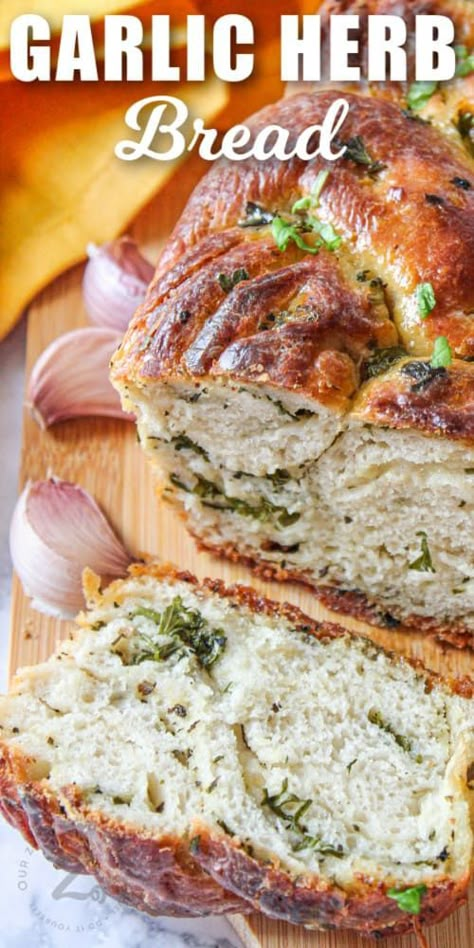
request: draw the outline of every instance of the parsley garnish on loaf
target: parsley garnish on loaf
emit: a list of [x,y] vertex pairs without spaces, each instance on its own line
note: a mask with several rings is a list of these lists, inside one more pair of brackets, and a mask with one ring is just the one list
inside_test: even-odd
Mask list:
[[130,615],[131,620],[142,617],[148,620],[156,626],[156,632],[150,633],[142,631],[130,636],[121,636],[118,640],[116,650],[125,664],[138,664],[148,661],[162,662],[179,652],[182,654],[186,652],[196,656],[198,662],[202,667],[209,668],[219,658],[226,644],[226,638],[221,629],[211,629],[199,611],[185,607],[180,597],[176,596],[171,603],[162,613],[145,606],[139,606]]

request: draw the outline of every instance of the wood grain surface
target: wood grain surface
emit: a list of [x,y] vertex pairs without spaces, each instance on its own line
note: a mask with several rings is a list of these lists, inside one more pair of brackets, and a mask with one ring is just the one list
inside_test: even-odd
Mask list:
[[[291,601],[316,618],[339,619],[319,605],[310,592],[298,586],[259,582],[245,568],[233,566],[198,551],[176,514],[155,499],[151,476],[137,441],[133,423],[102,419],[83,419],[62,423],[43,433],[25,410],[23,426],[20,490],[27,479],[42,479],[52,474],[79,484],[92,493],[132,553],[149,552],[191,570],[199,576],[220,576],[227,582],[238,581],[249,583],[273,598]],[[27,374],[44,347],[62,333],[88,324],[81,296],[82,267],[76,267],[63,275],[42,293],[30,308],[28,319]],[[140,242],[150,260],[155,260],[188,195],[205,168],[198,158],[192,158],[140,214],[128,231]],[[10,652],[10,670],[13,674],[17,667],[42,661],[51,653],[59,639],[68,633],[68,623],[43,616],[31,609],[16,577],[13,586]],[[231,918],[232,923],[245,945],[251,948],[363,948],[367,941],[351,934],[313,933],[258,916]],[[474,656],[453,650],[444,651],[433,641],[416,634],[374,629],[354,620],[343,619],[347,627],[366,633],[376,641],[405,654],[423,658],[428,667],[447,673],[465,674],[474,671]],[[428,933],[429,948],[469,948],[474,945],[474,898],[471,890],[470,904]],[[390,940],[391,948],[415,948],[416,938],[408,936]]]

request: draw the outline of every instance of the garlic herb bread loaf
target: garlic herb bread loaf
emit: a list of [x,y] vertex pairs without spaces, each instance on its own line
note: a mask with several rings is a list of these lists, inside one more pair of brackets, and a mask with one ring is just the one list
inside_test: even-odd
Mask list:
[[[304,128],[321,122],[332,102],[343,94],[351,108],[340,135],[348,151],[334,162],[315,159],[219,161],[196,188],[161,257],[147,296],[113,361],[112,378],[126,409],[136,413],[141,444],[160,475],[165,497],[178,506],[201,546],[252,566],[263,575],[308,582],[329,606],[380,623],[411,625],[439,633],[459,645],[474,643],[474,79],[467,52],[474,43],[474,6],[464,3],[422,5],[424,12],[453,13],[460,45],[458,75],[452,83],[310,87],[262,110],[248,122],[254,134],[269,124],[291,129],[295,139]],[[386,12],[392,5],[372,2],[342,5],[345,12]],[[412,22],[419,4],[396,4],[396,12]],[[340,2],[327,8],[340,13]]]
[[78,619],[80,627],[47,662],[18,672],[11,694],[0,700],[0,805],[7,818],[60,867],[93,874],[110,894],[149,913],[186,915],[260,910],[270,916],[316,928],[347,928],[371,935],[400,933],[410,929],[414,918],[427,925],[444,917],[465,899],[472,855],[469,798],[473,796],[474,718],[470,684],[442,681],[421,668],[333,625],[315,623],[294,607],[272,604],[244,586],[226,590],[220,581],[205,580],[201,586],[188,574],[157,566],[134,566],[129,577],[99,592],[97,577],[88,577],[89,611]]

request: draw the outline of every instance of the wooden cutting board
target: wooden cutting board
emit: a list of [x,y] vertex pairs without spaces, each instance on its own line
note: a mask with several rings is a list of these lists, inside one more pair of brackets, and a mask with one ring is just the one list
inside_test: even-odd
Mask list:
[[[43,433],[25,411],[23,426],[20,490],[27,479],[42,479],[52,474],[79,484],[91,492],[133,554],[147,551],[189,569],[201,577],[208,575],[221,577],[227,582],[238,581],[251,583],[265,594],[280,600],[288,599],[316,618],[336,618],[320,606],[310,592],[293,585],[282,586],[257,580],[244,568],[230,565],[198,551],[175,513],[155,501],[151,476],[137,441],[132,423],[103,419],[84,419],[63,423]],[[60,334],[88,324],[81,297],[82,267],[76,267],[59,278],[38,297],[29,310],[26,366],[27,376],[34,362],[45,347]],[[140,215],[128,230],[140,243],[151,260],[156,259],[158,251],[178,216],[188,195],[205,168],[203,163],[193,156]],[[13,588],[10,661],[11,674],[21,665],[42,661],[51,653],[59,639],[68,633],[68,623],[45,617],[31,610],[16,577]],[[363,948],[368,942],[350,934],[310,933],[256,915],[248,919],[234,917],[231,922],[248,948]],[[428,666],[446,673],[466,674],[474,671],[474,656],[450,650],[444,653],[436,644],[420,636],[374,629],[352,620],[343,620],[347,627],[364,632],[379,642],[406,654],[423,658]],[[471,896],[470,904],[429,933],[430,948],[468,948],[474,944],[474,900]],[[392,939],[391,948],[415,948],[415,939],[410,937]]]

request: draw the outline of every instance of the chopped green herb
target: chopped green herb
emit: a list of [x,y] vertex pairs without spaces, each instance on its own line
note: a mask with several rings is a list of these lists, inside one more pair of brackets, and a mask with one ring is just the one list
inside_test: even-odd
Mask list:
[[[336,232],[331,223],[324,223],[312,216],[305,216],[302,220],[288,221],[279,216],[275,216],[272,223],[272,235],[279,249],[285,251],[291,239],[302,250],[314,254],[318,253],[320,247],[324,246],[330,250],[336,249],[340,244],[342,239]],[[302,235],[311,231],[317,233],[319,240],[315,243],[309,244]],[[296,203],[301,205],[300,210],[304,210],[312,204]],[[304,198],[303,202],[312,201],[312,198]]]
[[428,544],[427,535],[424,531],[418,531],[415,535],[421,537],[421,555],[410,563],[409,562],[408,568],[414,570],[422,572],[428,572],[435,573],[436,569],[434,568],[431,555]]
[[[233,510],[242,516],[251,517],[265,523],[274,516],[278,514],[277,521],[282,526],[288,526],[296,522],[300,517],[300,513],[296,512],[291,514],[284,508],[274,504],[264,498],[256,505],[251,504],[239,498],[233,498],[223,494],[222,496],[229,506],[227,508]],[[220,509],[226,509],[225,507]]]
[[336,858],[341,858],[345,855],[341,844],[333,845],[325,842],[318,837],[313,837],[307,834],[304,834],[300,842],[292,847],[294,852],[298,852],[308,848],[325,856],[332,856]]
[[350,772],[353,766],[357,761],[357,758],[354,758],[347,766],[347,771]]
[[265,787],[261,806],[267,806],[280,819],[284,822],[286,828],[297,835],[300,840],[292,847],[294,852],[298,852],[304,849],[309,848],[324,855],[330,855],[340,858],[344,855],[341,845],[334,846],[324,842],[318,837],[309,836],[306,828],[300,821],[312,804],[312,799],[302,800],[292,793],[288,793],[288,779],[284,778],[279,794],[270,795]]
[[290,241],[294,242],[298,248],[312,254],[317,254],[321,245],[321,241],[314,245],[306,243],[300,232],[301,228],[301,223],[295,223],[287,222],[278,215],[274,217],[272,224],[272,235],[278,248],[282,252],[286,250]]
[[307,222],[311,229],[318,234],[326,249],[332,251],[338,248],[342,241],[342,237],[338,235],[331,223],[324,223],[313,217],[309,216]]
[[311,417],[314,413],[310,409],[306,409],[302,408],[295,411],[297,412],[292,412],[287,408],[285,407],[280,399],[276,399],[272,397],[267,395],[266,398],[275,406],[276,406],[281,414],[286,415],[294,420],[298,420],[305,417]]
[[258,227],[268,225],[275,218],[273,213],[265,209],[260,205],[251,201],[246,202],[245,218],[237,223],[241,228],[252,227]]
[[160,625],[162,617],[161,614],[157,611],[147,607],[137,607],[131,616],[131,618],[138,616],[142,616],[149,619],[155,623]]
[[269,473],[265,475],[265,480],[270,480],[275,487],[280,487],[291,479],[291,475],[287,470],[283,469],[276,469],[273,473]]
[[300,513],[298,512],[290,513],[285,510],[283,510],[278,519],[278,523],[282,526],[291,526],[300,519]]
[[447,338],[444,336],[439,336],[435,340],[431,362],[431,366],[436,368],[449,366],[452,362],[453,354]]
[[217,486],[202,476],[195,474],[196,484],[192,487],[187,485],[182,481],[173,472],[170,476],[170,480],[173,485],[188,493],[193,493],[203,498],[219,496],[220,492]]
[[346,141],[337,142],[337,144],[345,145],[345,151],[341,158],[346,158],[351,160],[355,163],[365,166],[369,175],[374,176],[387,167],[383,162],[373,159],[368,152],[362,137],[363,136],[357,135]]
[[309,195],[298,200],[293,204],[291,211],[292,214],[299,213],[300,211],[304,211],[310,208],[317,208],[319,205],[319,198],[330,174],[329,169],[324,169],[319,172],[311,189],[310,195]]
[[455,76],[460,77],[465,77],[474,72],[474,52],[469,53],[467,47],[464,45],[459,45],[455,47],[457,63]]
[[195,494],[205,500],[214,499],[221,501],[215,504],[207,503],[206,506],[222,510],[232,510],[243,516],[252,517],[262,522],[266,522],[277,514],[277,524],[282,527],[293,525],[301,516],[299,512],[289,513],[286,508],[274,504],[263,497],[258,504],[254,505],[240,498],[231,497],[219,489],[216,485],[199,475],[195,474],[196,483],[194,487],[188,487],[172,473],[169,478],[173,484],[186,492]]
[[217,275],[217,280],[221,288],[225,293],[229,293],[238,283],[245,280],[249,280],[249,273],[243,268],[239,268],[234,270],[231,276],[222,272]]
[[384,720],[380,712],[373,708],[371,708],[368,713],[368,720],[373,724],[388,734],[393,737],[398,746],[408,753],[412,750],[412,743],[410,739],[402,735],[400,735],[393,729],[391,725]]
[[270,795],[265,787],[262,802],[262,806],[268,806],[271,811],[286,823],[288,828],[294,831],[300,830],[300,820],[312,804],[312,800],[310,799],[303,801],[294,794],[288,792],[288,779],[286,777],[278,794]]
[[[150,620],[157,626],[156,637],[143,633],[133,637],[131,641],[132,648],[125,664],[136,665],[148,660],[157,661],[164,661],[179,650],[195,655],[200,666],[208,668],[219,658],[225,648],[226,638],[221,629],[210,629],[207,622],[199,611],[184,606],[180,596],[176,596],[170,604],[162,613],[146,607],[139,607],[131,614],[130,619],[142,616]],[[116,649],[124,660],[124,655],[122,649]],[[157,637],[169,639],[164,642],[157,641]],[[122,635],[118,641],[124,640]]]
[[392,347],[375,349],[365,364],[365,374],[367,378],[373,378],[385,372],[407,355],[406,350],[401,346],[394,346]]
[[395,888],[391,888],[387,892],[388,897],[395,900],[402,911],[416,915],[420,914],[421,906],[421,900],[427,889],[426,885],[422,885],[411,887],[404,890],[399,890]]
[[183,433],[172,439],[172,444],[173,442],[176,451],[187,450],[191,450],[208,460],[209,458],[208,452],[203,448]]
[[419,313],[422,319],[426,318],[434,308],[436,304],[436,299],[432,283],[426,282],[417,285],[415,293]]
[[200,475],[195,475],[197,482],[192,492],[203,498],[215,497],[220,494],[219,488],[212,482]]
[[182,481],[179,478],[175,473],[170,473],[170,482],[176,487],[187,492],[189,492],[191,489]]
[[414,111],[418,111],[422,109],[436,91],[438,87],[438,81],[415,81],[409,86],[407,97],[407,103],[410,109]]
[[317,206],[310,195],[308,195],[299,199],[292,205],[291,212],[292,214],[296,214],[307,210],[312,207]]

